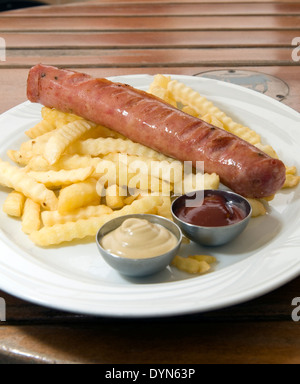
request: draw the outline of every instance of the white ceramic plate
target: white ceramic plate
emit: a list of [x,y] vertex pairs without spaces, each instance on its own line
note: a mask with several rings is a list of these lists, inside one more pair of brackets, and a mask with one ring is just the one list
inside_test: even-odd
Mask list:
[[[245,232],[231,244],[220,248],[210,249],[194,245],[183,245],[181,251],[183,255],[194,252],[215,255],[220,262],[212,273],[202,276],[190,276],[171,267],[154,276],[142,279],[131,279],[123,277],[109,267],[99,255],[94,241],[75,242],[58,247],[44,249],[34,246],[22,232],[20,222],[5,215],[1,209],[0,216],[0,289],[25,300],[52,308],[85,314],[121,317],[145,317],[189,314],[217,309],[247,301],[271,291],[300,275],[300,211],[299,206],[300,188],[278,193],[271,206],[268,216],[253,219]],[[296,165],[300,170],[300,114],[274,100],[253,91],[230,84],[196,77],[174,75],[173,77],[196,89],[237,120],[260,133],[263,141],[272,145],[287,165]],[[27,139],[23,132],[40,120],[40,105],[25,102],[0,116],[0,158],[7,160],[6,149],[18,149],[21,142]],[[138,88],[146,90],[152,79],[151,75],[113,77],[112,80],[128,83]],[[0,204],[1,206],[8,192],[5,188],[0,188]]]

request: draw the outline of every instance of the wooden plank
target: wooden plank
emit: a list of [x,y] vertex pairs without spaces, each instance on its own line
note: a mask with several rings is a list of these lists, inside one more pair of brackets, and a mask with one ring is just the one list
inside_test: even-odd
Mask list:
[[[111,5],[111,4],[120,5],[125,4],[130,5],[143,3],[156,4],[172,4],[176,3],[195,4],[201,3],[202,4],[207,4],[212,3],[208,0],[139,0],[92,0],[94,1],[86,0],[47,0],[46,3],[52,6],[66,4],[71,7],[75,5],[82,6],[87,3],[92,4],[104,4]],[[213,3],[221,4],[226,3],[234,4],[245,3],[276,3],[280,4],[291,3],[300,3],[300,0],[262,0],[264,1],[259,0],[255,0],[251,1],[247,0],[213,0]],[[26,9],[21,10],[26,12]]]
[[145,363],[152,364],[177,363],[186,364],[253,364],[257,363],[274,364],[300,364],[300,349],[298,324],[291,321],[263,322],[252,322],[251,325],[241,322],[227,322],[217,324],[212,322],[192,322],[187,318],[174,322],[154,320],[142,321],[108,321],[101,324],[46,325],[22,326],[14,327],[4,326],[0,327],[0,354],[5,357],[12,356],[26,362],[30,361],[34,363],[55,363],[134,364]]
[[66,5],[36,7],[26,12],[23,10],[17,10],[7,14],[7,17],[21,15],[23,18],[25,14],[37,16],[66,16],[100,16],[104,17],[111,16],[174,16],[187,16],[229,15],[227,16],[238,15],[300,15],[300,3],[286,3],[282,4],[274,3],[258,3],[254,8],[252,3],[237,3],[233,4],[227,3],[213,3],[158,3],[155,7],[150,3],[134,3],[130,4],[122,3],[115,4],[107,3],[79,3],[77,7]]
[[234,31],[184,31],[180,32],[174,31],[164,32],[160,31],[154,32],[128,32],[124,31],[123,33],[114,32],[108,33],[93,33],[89,32],[73,33],[60,33],[59,36],[55,33],[2,33],[1,36],[5,40],[7,48],[22,48],[43,49],[47,48],[56,49],[63,48],[67,49],[90,48],[146,48],[171,47],[175,48],[228,47],[291,47],[291,43],[295,35],[295,31],[264,31],[263,33],[260,31],[241,31],[237,33]]
[[185,17],[175,16],[163,18],[161,17],[147,17],[143,18],[135,17],[127,18],[129,17],[108,17],[104,18],[100,17],[31,17],[22,18],[16,17],[8,17],[0,16],[0,33],[11,31],[16,32],[20,32],[59,31],[70,31],[74,32],[79,31],[104,31],[108,32],[115,31],[150,31],[154,30],[169,31],[175,30],[179,31],[188,30],[193,30],[197,31],[206,30],[279,30],[295,30],[295,36],[300,33],[300,16],[237,16],[233,17],[211,16],[203,17],[195,16]]
[[232,66],[283,65],[298,65],[298,63],[293,61],[291,56],[292,52],[292,48],[248,48],[182,49],[175,49],[135,49],[127,50],[120,49],[108,50],[95,49],[69,50],[7,50],[6,62],[0,63],[0,67],[29,67],[39,62],[51,65],[58,65],[67,67],[78,66],[126,67],[130,66],[147,68],[154,65],[168,67],[185,66]]

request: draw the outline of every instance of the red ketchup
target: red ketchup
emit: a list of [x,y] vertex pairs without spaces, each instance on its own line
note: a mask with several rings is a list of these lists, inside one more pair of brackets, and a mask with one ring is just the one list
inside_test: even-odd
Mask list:
[[245,210],[231,202],[227,201],[223,196],[211,194],[207,194],[198,206],[187,207],[184,205],[179,207],[176,211],[176,216],[181,220],[187,223],[200,226],[209,227],[225,226],[234,224],[242,220],[247,216]]

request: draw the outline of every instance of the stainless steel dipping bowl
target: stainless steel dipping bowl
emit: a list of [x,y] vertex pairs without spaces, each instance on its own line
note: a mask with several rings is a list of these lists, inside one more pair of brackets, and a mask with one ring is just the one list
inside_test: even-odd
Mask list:
[[[172,204],[172,214],[174,221],[180,228],[185,236],[199,244],[207,246],[220,246],[230,242],[243,232],[247,226],[250,220],[252,212],[251,206],[247,199],[242,196],[230,191],[222,190],[207,190],[203,191],[196,191],[179,197],[174,200]],[[179,208],[186,204],[186,201],[195,199],[196,193],[201,196],[205,197],[209,194],[221,195],[229,202],[238,206],[244,210],[246,217],[242,220],[232,225],[208,227],[191,224],[179,219],[176,214]]]
[[[113,219],[102,226],[96,236],[96,242],[100,253],[106,262],[113,268],[120,272],[121,274],[133,277],[142,277],[156,273],[166,268],[172,261],[178,252],[182,241],[182,234],[180,229],[176,224],[169,220],[160,216],[149,214],[132,214]],[[149,258],[140,259],[126,258],[110,253],[101,246],[101,241],[104,236],[110,232],[121,226],[123,222],[130,218],[134,218],[145,219],[152,223],[160,224],[174,234],[178,240],[176,246],[168,252],[158,256]]]

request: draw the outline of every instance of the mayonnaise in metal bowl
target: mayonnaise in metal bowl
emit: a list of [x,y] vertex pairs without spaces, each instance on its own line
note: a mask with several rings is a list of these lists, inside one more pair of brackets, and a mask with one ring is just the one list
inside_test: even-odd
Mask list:
[[122,274],[133,277],[140,277],[150,275],[159,272],[168,266],[179,251],[182,239],[182,234],[180,229],[176,224],[169,220],[160,216],[148,214],[133,214],[119,217],[108,222],[101,227],[97,234],[96,239],[97,245],[100,253],[106,262],[113,268],[117,270]]

